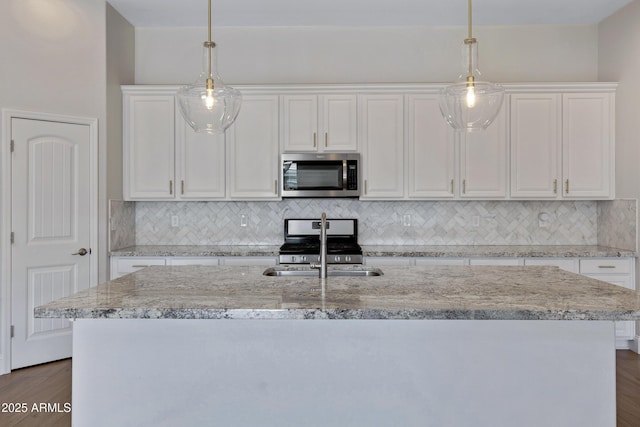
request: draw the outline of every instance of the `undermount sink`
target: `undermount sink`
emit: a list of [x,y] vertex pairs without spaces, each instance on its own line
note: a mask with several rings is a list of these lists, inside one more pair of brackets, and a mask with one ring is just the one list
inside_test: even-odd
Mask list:
[[[297,276],[318,277],[319,273],[317,269],[303,268],[292,268],[273,267],[266,269],[263,273],[264,276]],[[358,268],[356,269],[338,269],[334,270],[330,269],[326,272],[328,276],[339,277],[365,277],[380,276],[384,274],[379,268]]]

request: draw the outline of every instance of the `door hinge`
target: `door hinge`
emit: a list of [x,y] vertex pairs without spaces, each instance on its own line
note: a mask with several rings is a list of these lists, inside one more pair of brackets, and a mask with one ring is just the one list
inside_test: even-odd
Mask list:
[[14,140],[11,140],[10,145],[10,152],[13,153],[15,148],[15,145]]
[[14,244],[15,239],[14,232],[11,232],[10,235],[10,243],[13,244]]
[[14,325],[11,325],[10,328],[10,338],[13,338],[14,336]]

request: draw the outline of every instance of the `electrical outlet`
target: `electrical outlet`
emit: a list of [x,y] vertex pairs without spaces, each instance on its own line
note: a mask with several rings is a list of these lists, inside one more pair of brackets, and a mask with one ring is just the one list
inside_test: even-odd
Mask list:
[[472,223],[473,227],[479,227],[480,223],[480,219],[479,216],[473,216],[472,219]]
[[180,219],[179,221],[179,216],[175,215],[171,216],[171,227],[179,227]]
[[243,227],[247,227],[249,222],[249,214],[240,214],[240,226]]
[[406,227],[410,227],[411,225],[411,215],[409,214],[404,214],[403,217],[403,226]]

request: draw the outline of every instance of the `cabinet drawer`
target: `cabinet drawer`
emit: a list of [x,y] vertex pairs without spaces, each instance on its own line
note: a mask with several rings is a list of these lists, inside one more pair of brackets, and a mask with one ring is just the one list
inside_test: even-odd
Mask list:
[[117,269],[118,273],[123,274],[133,272],[145,267],[154,265],[158,265],[162,266],[165,265],[165,258],[160,258],[133,257],[131,258],[121,258],[117,260]]
[[559,268],[570,272],[577,273],[578,271],[577,260],[569,258],[567,259],[547,259],[535,258],[531,259],[527,258],[525,261],[525,266],[555,266]]
[[605,258],[601,259],[580,259],[580,274],[627,274],[631,272],[632,268],[632,264],[630,259],[610,259]]
[[217,257],[170,257],[167,259],[168,265],[175,266],[201,265],[219,265],[219,261]]
[[415,262],[417,266],[459,266],[468,265],[468,260],[465,258],[452,258],[436,257],[434,258],[417,258]]
[[524,261],[520,258],[473,258],[469,260],[469,265],[476,266],[520,266],[524,264]]

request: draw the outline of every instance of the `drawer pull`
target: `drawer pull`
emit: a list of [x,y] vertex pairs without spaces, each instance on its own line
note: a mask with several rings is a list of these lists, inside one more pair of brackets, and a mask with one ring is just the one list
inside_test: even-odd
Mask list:
[[148,267],[151,265],[132,265],[132,268],[143,268]]
[[601,265],[599,266],[598,267],[598,268],[605,269],[613,269],[617,267],[610,265]]

